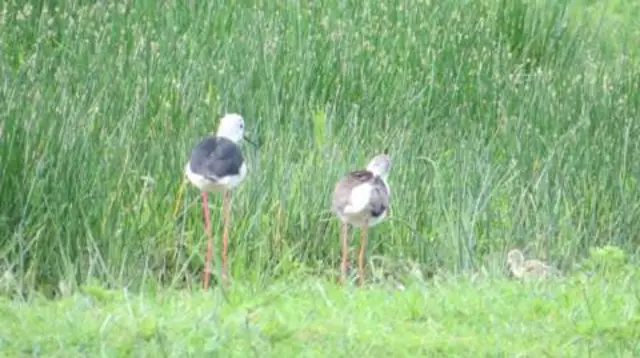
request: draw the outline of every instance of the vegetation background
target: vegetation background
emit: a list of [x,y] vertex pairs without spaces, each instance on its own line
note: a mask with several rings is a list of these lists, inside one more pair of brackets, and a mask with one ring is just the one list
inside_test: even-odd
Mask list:
[[[328,209],[334,182],[348,171],[365,165],[369,158],[388,147],[395,163],[390,177],[393,194],[392,219],[372,230],[368,250],[371,277],[418,275],[423,278],[479,272],[504,276],[505,251],[517,247],[568,272],[611,260],[623,268],[636,257],[640,241],[639,147],[640,67],[640,5],[621,1],[553,0],[472,0],[444,2],[424,0],[350,3],[332,0],[317,2],[45,1],[5,1],[0,7],[0,269],[3,293],[37,293],[49,298],[71,295],[75,303],[6,303],[5,313],[32,323],[66,306],[75,321],[85,316],[73,295],[82,287],[94,287],[94,295],[112,297],[96,287],[143,292],[199,287],[205,242],[198,192],[184,183],[183,168],[196,140],[215,130],[219,117],[226,112],[242,113],[254,138],[263,144],[257,149],[245,146],[251,175],[233,195],[230,260],[231,272],[239,286],[234,307],[245,307],[256,292],[278,292],[296,282],[288,307],[287,325],[315,305],[315,278],[344,305],[385,306],[386,291],[374,291],[349,299],[331,283],[339,262],[339,224]],[[470,291],[465,317],[475,317],[474,339],[454,344],[443,337],[435,352],[457,354],[473,346],[509,355],[536,341],[566,352],[571,335],[554,334],[522,342],[487,347],[485,305],[488,296],[505,306],[534,304],[515,293],[508,302],[504,292],[527,292],[509,280],[494,285],[463,283],[439,288],[450,299]],[[607,322],[640,322],[637,299],[632,282],[596,292]],[[327,343],[362,320],[372,332],[382,329],[368,313],[333,312],[343,323],[325,323],[316,332],[288,326],[296,334],[323,336]],[[149,311],[157,310],[184,324],[201,315],[208,297],[193,297],[193,312],[183,314],[179,299],[172,295],[167,306],[140,298]],[[98,317],[125,315],[132,324],[116,331],[133,338],[140,322],[118,296]],[[382,341],[389,353],[420,346],[415,327],[394,328],[399,341]],[[243,355],[255,344],[230,346],[170,340],[174,346],[164,354],[178,354],[177,345]],[[424,298],[418,288],[402,297],[438,311],[454,326],[460,323],[434,298]],[[586,304],[580,288],[550,288],[555,296],[564,291],[575,305]],[[25,341],[12,346],[24,354],[26,347],[48,347],[36,338],[9,332]],[[611,346],[586,344],[575,351],[578,356],[594,348],[613,353]],[[374,352],[361,345],[338,346],[336,352]],[[213,198],[212,222],[219,223],[221,198]],[[637,332],[629,328],[620,341],[637,342]],[[69,336],[57,340],[59,347],[78,347]],[[109,352],[103,345],[86,343],[93,354]],[[153,319],[147,328],[154,338],[162,325]],[[390,318],[401,314],[404,304],[387,311]],[[44,325],[43,337],[62,328]],[[370,342],[373,338],[361,330],[358,341]],[[619,306],[609,303],[613,297],[627,297]],[[114,340],[117,351],[131,342]],[[560,323],[560,311],[548,310]],[[188,331],[204,340],[202,331]],[[273,332],[290,332],[274,325]],[[419,330],[428,331],[429,319]],[[600,254],[596,264],[590,252]]]

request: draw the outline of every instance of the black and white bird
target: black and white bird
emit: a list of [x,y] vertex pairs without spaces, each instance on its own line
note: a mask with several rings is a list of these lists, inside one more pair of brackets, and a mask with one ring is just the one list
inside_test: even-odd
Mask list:
[[358,264],[360,285],[364,284],[364,258],[368,229],[378,224],[386,218],[389,209],[391,194],[387,178],[391,168],[391,157],[385,153],[377,156],[372,159],[365,170],[360,170],[351,172],[337,182],[332,199],[332,210],[342,222],[342,247],[341,282],[344,283],[347,269],[348,241],[348,224],[361,228],[361,245]]
[[205,225],[208,237],[207,250],[203,283],[205,291],[209,287],[213,250],[210,215],[208,207],[208,193],[217,193],[224,192],[223,206],[224,220],[222,263],[222,278],[226,283],[228,270],[227,262],[230,216],[230,207],[231,191],[243,182],[247,175],[247,167],[240,148],[243,139],[254,144],[245,137],[245,125],[244,120],[240,114],[231,113],[224,116],[220,121],[216,135],[207,137],[201,140],[193,150],[190,159],[185,168],[185,173],[188,180],[201,191]]

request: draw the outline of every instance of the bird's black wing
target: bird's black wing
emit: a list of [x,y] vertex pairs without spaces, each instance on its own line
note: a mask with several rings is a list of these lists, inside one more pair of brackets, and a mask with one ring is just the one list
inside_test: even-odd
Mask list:
[[209,137],[202,140],[193,151],[191,158],[191,170],[211,180],[218,180],[224,176],[238,175],[244,162],[242,154],[239,147],[233,142],[226,138],[213,137]]

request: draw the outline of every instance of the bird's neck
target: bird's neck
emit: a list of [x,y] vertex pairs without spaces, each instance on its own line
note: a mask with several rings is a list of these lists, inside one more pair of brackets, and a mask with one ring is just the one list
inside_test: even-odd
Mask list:
[[518,278],[522,278],[524,269],[523,270],[523,265],[512,265],[511,268],[511,270],[514,276]]
[[232,142],[237,145],[240,145],[242,138],[237,138],[237,136],[229,135],[228,133],[222,132],[221,133],[217,133],[216,136],[219,138],[223,138],[228,140]]

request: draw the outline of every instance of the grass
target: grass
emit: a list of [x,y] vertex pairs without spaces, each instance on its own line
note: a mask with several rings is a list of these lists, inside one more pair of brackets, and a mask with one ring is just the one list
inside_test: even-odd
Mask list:
[[[173,303],[200,282],[205,239],[198,193],[184,182],[183,167],[197,138],[213,131],[224,112],[241,112],[260,148],[245,147],[250,175],[233,195],[230,256],[231,274],[244,286],[280,293],[289,278],[304,273],[303,288],[332,276],[339,262],[339,226],[328,207],[334,182],[348,170],[364,166],[369,158],[388,147],[394,161],[390,181],[393,191],[391,220],[371,231],[367,254],[401,266],[415,261],[427,278],[441,271],[453,275],[501,271],[506,250],[517,247],[570,273],[593,248],[616,246],[634,262],[640,242],[639,148],[635,140],[640,134],[640,37],[635,22],[640,8],[622,1],[546,0],[436,2],[423,0],[353,3],[329,0],[320,3],[235,1],[227,3],[183,2],[32,2],[5,1],[0,10],[0,272],[8,296],[59,298],[92,285],[139,294],[152,290]],[[494,287],[452,283],[420,301],[454,322],[456,315],[437,305],[436,299],[468,299],[472,323],[458,337],[453,322],[438,346],[475,332],[469,343],[509,333],[505,327],[488,330],[490,319],[480,311],[480,302],[506,302],[501,316],[522,314],[506,308],[534,302],[517,285],[497,280]],[[388,294],[374,289],[345,296],[323,280],[332,301],[363,303],[362,311],[335,313],[345,320],[309,324],[329,341],[341,339],[331,331],[356,329],[347,319],[368,324],[353,333],[365,337],[385,322],[369,315],[385,309],[380,300]],[[304,303],[312,293],[289,287],[291,295],[271,307],[287,307],[280,324],[294,330],[294,319],[323,301]],[[56,302],[32,304],[5,302],[7,311],[19,316],[48,315],[81,296]],[[152,299],[135,296],[134,303],[184,327],[188,319]],[[564,349],[608,349],[608,337],[575,346],[558,343],[568,337],[551,333],[539,340]],[[604,302],[612,295],[631,295],[624,286],[600,291],[590,286],[594,302]],[[563,283],[547,292],[576,298],[575,307],[583,307],[588,301]],[[389,335],[389,347],[412,348],[414,333]],[[506,353],[540,349],[526,334],[520,343],[527,347],[499,345]],[[112,304],[96,321],[128,312],[125,304]],[[242,287],[227,311],[253,298]],[[205,297],[194,295],[188,312],[204,309]],[[205,345],[169,338],[168,347]],[[219,198],[214,198],[212,222],[220,222]],[[249,337],[242,344],[265,344],[265,338]],[[413,287],[402,295],[419,297],[422,289]],[[626,328],[623,317],[612,315],[610,321]],[[300,333],[288,342],[313,342]],[[416,323],[430,333],[435,322]],[[570,332],[569,326],[558,323],[559,332]],[[59,343],[66,347],[73,338],[71,334]],[[541,332],[533,321],[527,332]],[[267,345],[270,350],[285,349],[286,345]],[[389,310],[403,312],[405,302]],[[84,315],[77,306],[68,315]],[[39,329],[55,331],[53,323]]]
[[501,278],[495,279],[443,278],[428,283],[413,281],[402,292],[386,284],[371,285],[365,289],[346,289],[324,280],[283,281],[257,291],[250,286],[236,285],[228,293],[217,290],[212,295],[195,292],[176,291],[139,295],[126,291],[106,291],[97,287],[88,286],[80,292],[56,301],[36,299],[32,302],[0,301],[3,323],[0,327],[0,346],[7,356],[87,357],[163,356],[168,357],[201,356],[345,357],[357,354],[370,357],[405,356],[450,356],[473,357],[483,356],[532,357],[630,357],[640,355],[640,297],[638,293],[638,275],[617,278],[615,283],[596,277],[577,276],[550,283],[521,283]]

